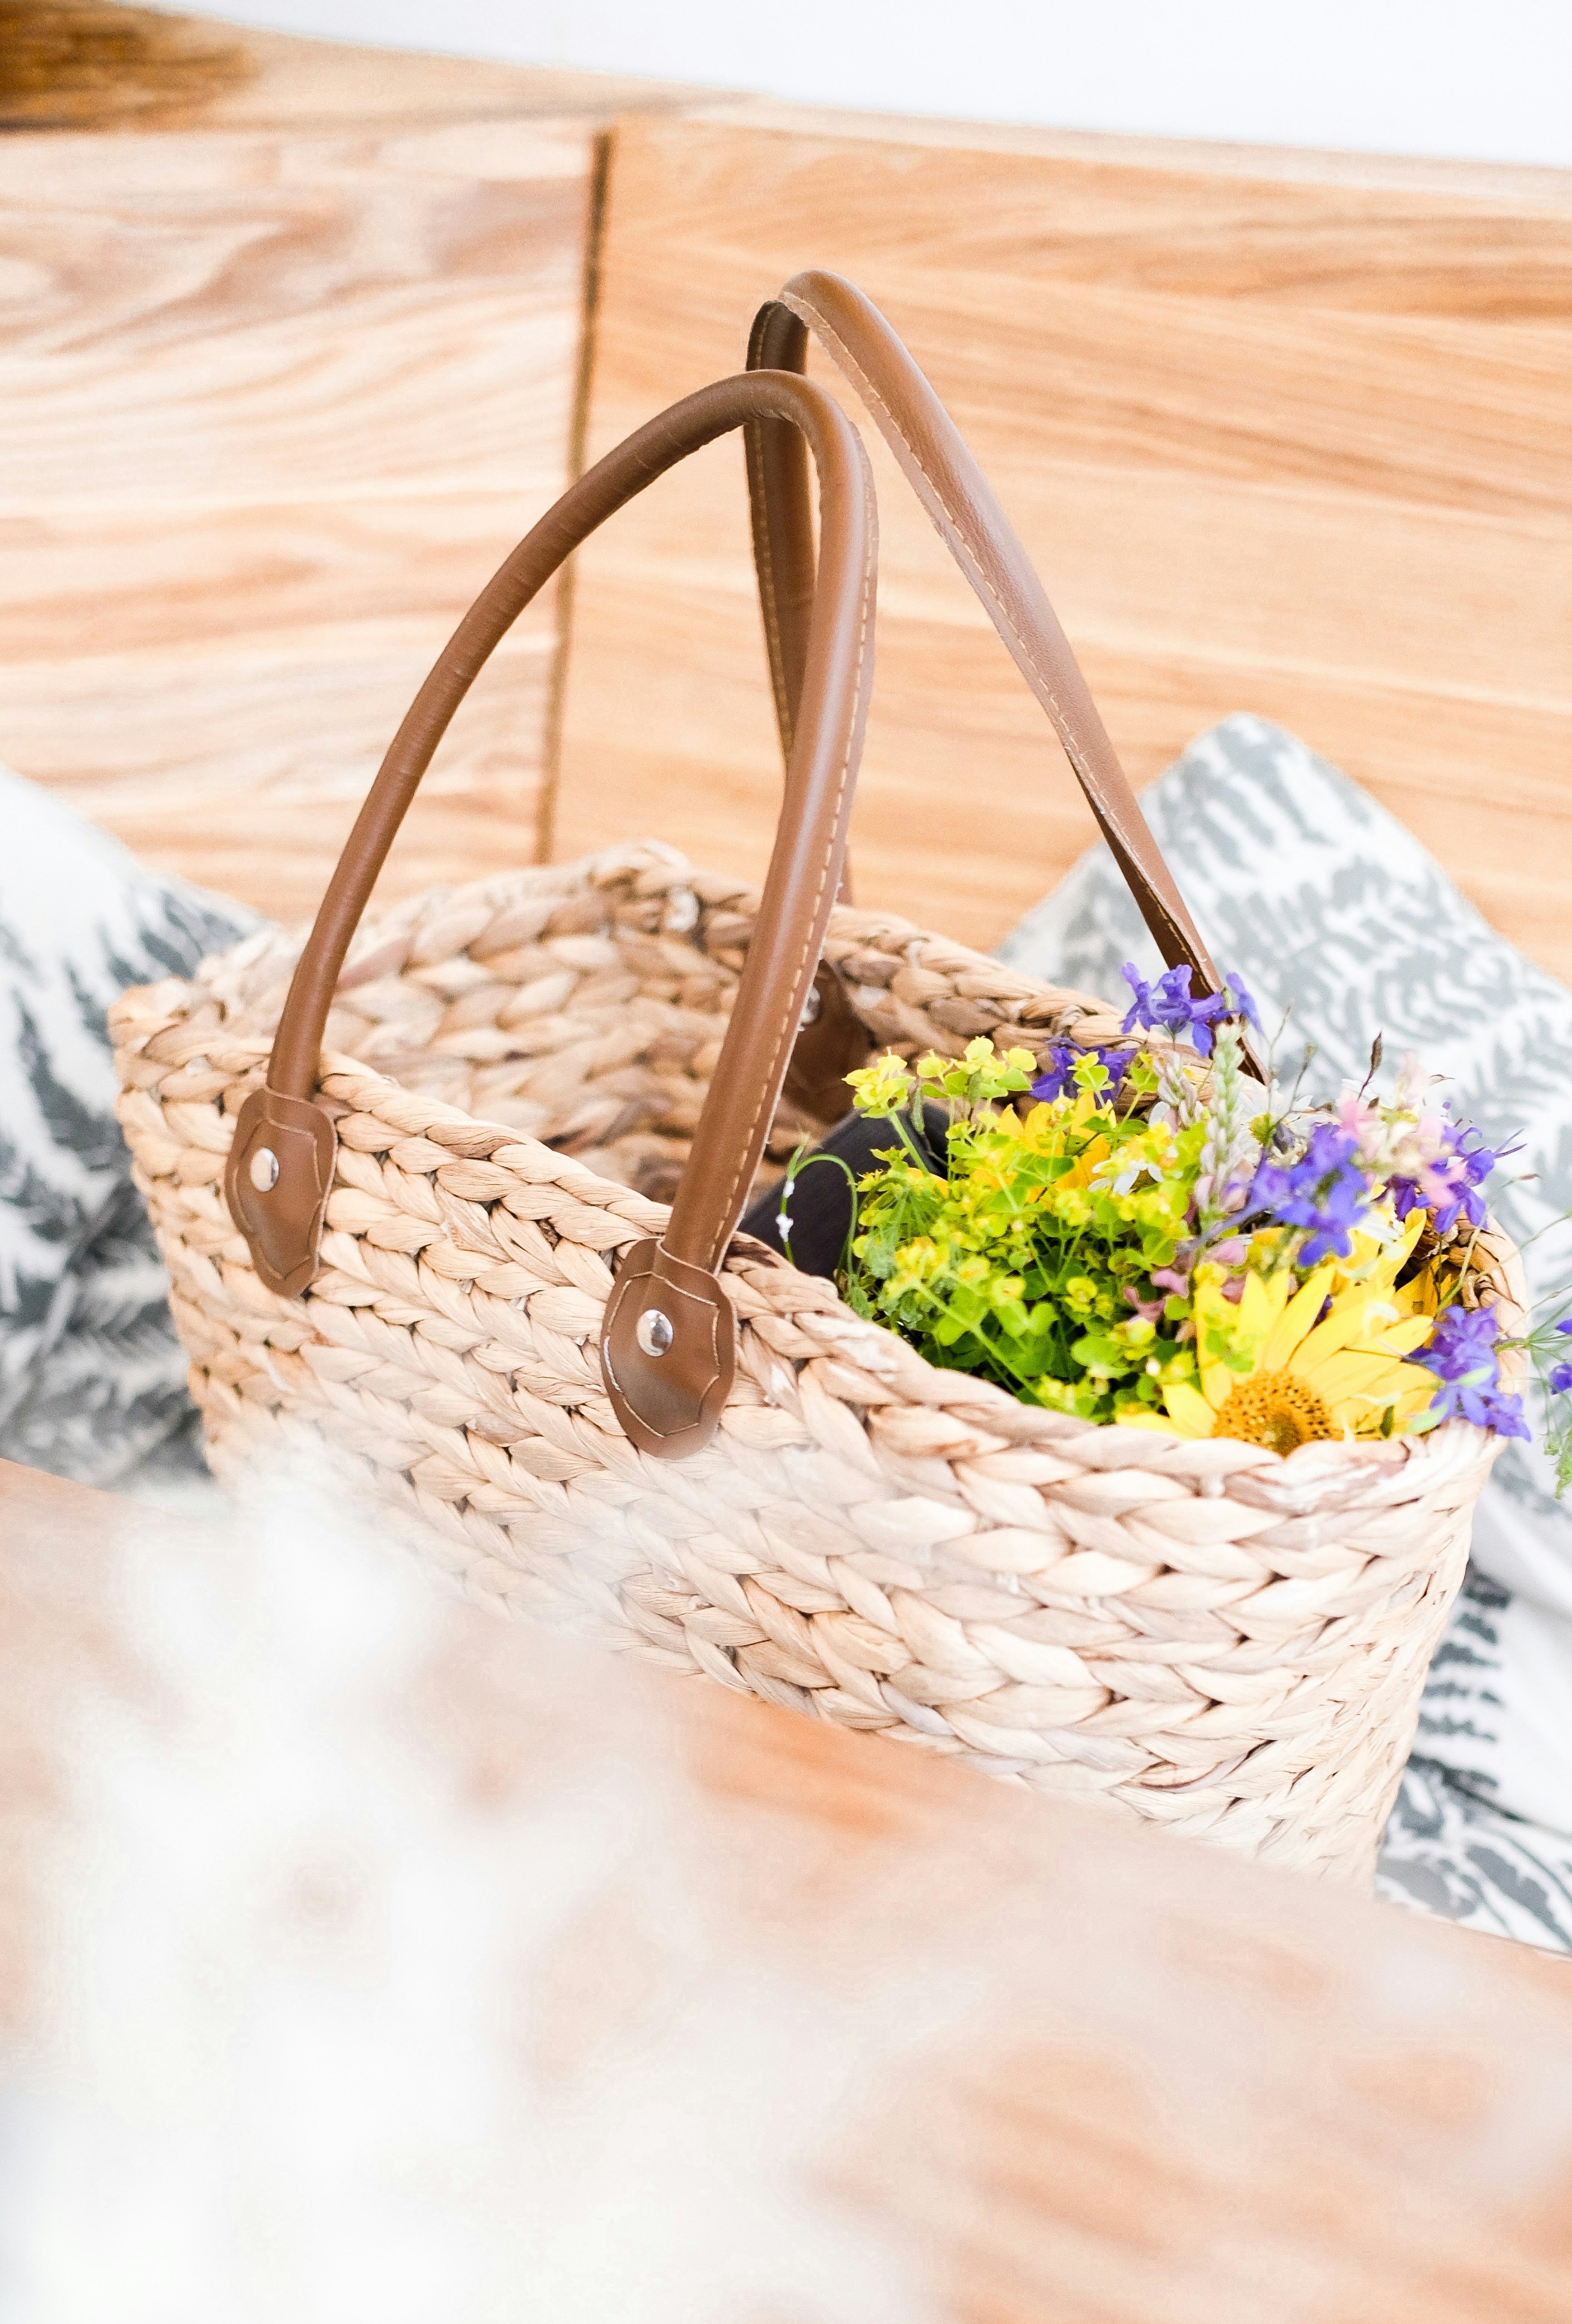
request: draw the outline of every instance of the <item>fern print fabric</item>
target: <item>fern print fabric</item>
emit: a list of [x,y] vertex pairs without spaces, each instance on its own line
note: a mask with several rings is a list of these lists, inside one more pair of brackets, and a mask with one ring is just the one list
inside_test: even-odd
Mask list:
[[[1204,734],[1143,795],[1142,807],[1220,971],[1242,973],[1270,1035],[1287,1011],[1276,1059],[1290,1081],[1308,1044],[1307,1092],[1325,1097],[1365,1076],[1375,1036],[1383,1037],[1383,1079],[1410,1050],[1449,1082],[1456,1110],[1494,1147],[1521,1130],[1522,1146],[1488,1189],[1493,1208],[1521,1246],[1536,1301],[1572,1285],[1572,1233],[1555,1222],[1572,1208],[1572,994],[1485,923],[1407,829],[1349,779],[1280,728],[1241,714]],[[1470,1579],[1430,1674],[1416,1745],[1387,1835],[1379,1885],[1391,1900],[1561,1951],[1572,1951],[1572,1499],[1556,1500],[1549,1464],[1538,1444],[1506,1446],[1480,1499]],[[1096,846],[1005,940],[1000,955],[1031,973],[1112,997],[1121,992],[1124,961],[1151,976],[1162,965],[1107,849]]]
[[1385,1839],[1379,1880],[1388,1899],[1551,1950],[1572,1952],[1572,1724],[1567,1716],[1572,1682],[1572,1625],[1524,1597],[1514,1597],[1472,1567],[1429,1674],[1415,1743]]
[[0,859],[0,1455],[97,1486],[121,1485],[162,1467],[175,1473],[202,1469],[199,1437],[185,1384],[185,1361],[168,1312],[167,1283],[114,1111],[116,1085],[105,1019],[107,1003],[126,986],[189,973],[204,954],[228,945],[255,923],[245,910],[145,870],[125,850],[36,786],[0,768],[0,823],[7,842]]

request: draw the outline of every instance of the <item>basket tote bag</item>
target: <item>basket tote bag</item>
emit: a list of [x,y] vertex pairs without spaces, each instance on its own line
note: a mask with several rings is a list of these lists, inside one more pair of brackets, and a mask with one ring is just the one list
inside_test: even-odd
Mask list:
[[[640,429],[570,487],[488,583],[425,683],[386,756],[308,937],[271,928],[180,980],[126,994],[114,1012],[125,1130],[166,1260],[214,1469],[227,1479],[308,1446],[345,1466],[387,1527],[487,1600],[763,1698],[1290,1866],[1366,1878],[1412,1734],[1423,1678],[1466,1563],[1473,1507],[1495,1441],[1459,1420],[1420,1438],[1304,1445],[1288,1457],[1232,1439],[1187,1440],[1060,1416],[925,1359],[735,1228],[763,1162],[845,1111],[844,1074],[874,1045],[957,1053],[979,1032],[1036,1049],[1114,1038],[1120,1013],[1091,996],[1049,988],[899,918],[837,900],[872,671],[876,525],[866,455],[840,407],[801,374],[811,330],[859,393],[1050,718],[1165,958],[1219,982],[1154,845],[1058,622],[1018,540],[925,378],[880,313],[848,283],[810,272],[761,311],[744,373],[695,393]],[[756,559],[786,773],[781,823],[762,893],[647,842],[407,899],[361,926],[380,866],[449,719],[497,641],[577,545],[641,488],[707,441],[745,430]],[[1515,1259],[1501,1248],[1499,1296],[1517,1294]]]

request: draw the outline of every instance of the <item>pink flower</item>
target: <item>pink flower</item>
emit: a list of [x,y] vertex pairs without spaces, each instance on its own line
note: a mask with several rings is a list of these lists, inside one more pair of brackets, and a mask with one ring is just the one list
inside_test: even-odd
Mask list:
[[1161,1319],[1167,1301],[1161,1297],[1150,1300],[1142,1300],[1133,1285],[1126,1284],[1123,1290],[1123,1296],[1133,1309],[1144,1321],[1154,1323]]

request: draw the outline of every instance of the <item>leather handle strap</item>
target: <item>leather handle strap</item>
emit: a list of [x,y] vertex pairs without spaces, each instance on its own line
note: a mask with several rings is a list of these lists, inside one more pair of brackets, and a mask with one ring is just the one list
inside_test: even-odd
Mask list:
[[[833,272],[800,272],[755,317],[747,357],[750,369],[803,373],[810,330],[855,391],[1057,731],[1090,807],[1167,964],[1188,964],[1207,991],[1222,983],[1143,816],[1061,625],[1003,510],[932,387],[887,319],[855,287]],[[760,595],[782,747],[789,756],[798,718],[815,576],[807,468],[800,441],[791,430],[766,418],[747,429],[748,475]]]
[[732,1379],[731,1308],[716,1275],[756,1171],[819,958],[842,866],[872,676],[877,529],[871,471],[858,434],[831,396],[799,374],[756,369],[701,389],[640,429],[573,484],[507,558],[460,622],[403,719],[351,832],[295,971],[279,1024],[264,1088],[245,1101],[225,1176],[229,1207],[269,1287],[293,1296],[313,1280],[337,1144],[330,1113],[315,1097],[325,1025],[343,964],[387,853],[444,732],[495,645],[574,549],[646,485],[707,443],[738,427],[764,424],[791,429],[811,453],[819,481],[819,555],[794,674],[794,720],[781,823],[730,1020],[665,1236],[627,1254],[607,1310],[601,1351],[606,1383],[626,1434],[645,1449],[673,1456],[693,1451],[713,1433]]

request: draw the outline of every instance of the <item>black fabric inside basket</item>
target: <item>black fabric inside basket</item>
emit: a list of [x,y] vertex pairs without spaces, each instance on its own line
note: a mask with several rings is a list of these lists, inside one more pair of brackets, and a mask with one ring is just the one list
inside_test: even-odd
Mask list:
[[[791,1260],[801,1272],[833,1279],[841,1260],[852,1217],[851,1188],[843,1169],[815,1160],[820,1155],[836,1157],[857,1178],[877,1167],[877,1157],[900,1145],[899,1133],[889,1120],[871,1120],[854,1113],[841,1120],[802,1164],[787,1204],[791,1222]],[[779,1220],[781,1188],[778,1183],[755,1203],[741,1222],[741,1230],[784,1254]],[[937,1176],[948,1176],[947,1115],[941,1108],[926,1106],[918,1144]]]

